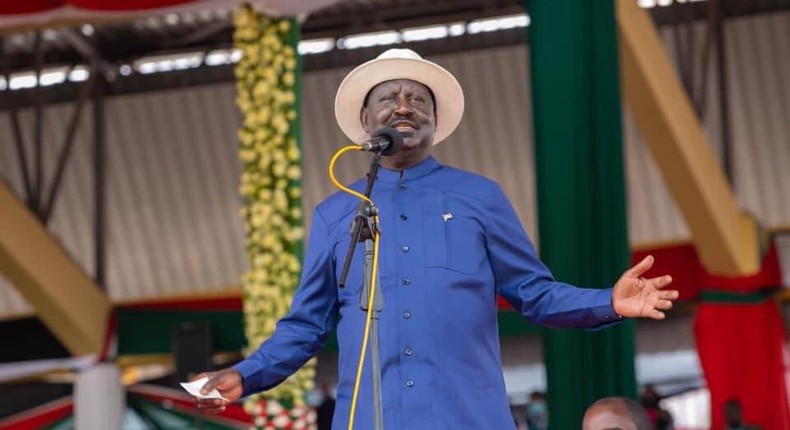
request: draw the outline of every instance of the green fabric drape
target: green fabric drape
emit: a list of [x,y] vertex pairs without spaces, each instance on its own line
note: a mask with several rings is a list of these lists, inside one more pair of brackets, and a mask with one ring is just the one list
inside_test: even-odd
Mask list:
[[[616,32],[613,1],[531,0],[526,3],[532,20],[529,29],[537,183],[540,256],[559,280],[581,286],[609,287],[629,265],[622,147],[620,102]],[[544,354],[546,359],[551,429],[579,428],[584,409],[596,399],[611,395],[636,396],[634,364],[633,322],[626,322],[616,327],[596,332],[576,330],[545,330],[544,335]]]

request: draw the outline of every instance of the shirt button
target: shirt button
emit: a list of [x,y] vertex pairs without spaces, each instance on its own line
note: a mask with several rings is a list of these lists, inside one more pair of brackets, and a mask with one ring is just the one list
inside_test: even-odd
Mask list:
[[401,183],[399,187],[401,191],[402,190],[406,190],[407,188],[407,186],[403,183]]
[[406,386],[410,388],[412,388],[414,385],[415,384],[413,380],[407,380],[406,382]]
[[402,252],[407,253],[409,250],[410,249],[408,245],[403,245],[401,248]]
[[405,214],[401,213],[400,215],[400,219],[403,220],[407,220],[408,218],[409,217]]
[[403,317],[406,319],[410,319],[411,317],[411,312],[407,310],[403,312]]
[[410,278],[406,277],[404,277],[403,279],[402,277],[401,283],[404,285],[409,285],[411,282]]
[[404,351],[405,355],[410,356],[414,355],[413,354],[413,352],[412,348],[408,347],[406,347]]

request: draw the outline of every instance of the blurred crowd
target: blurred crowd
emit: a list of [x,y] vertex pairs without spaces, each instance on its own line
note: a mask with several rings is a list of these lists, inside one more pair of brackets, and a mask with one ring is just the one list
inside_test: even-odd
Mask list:
[[[623,397],[610,397],[598,400],[587,408],[582,425],[583,430],[683,430],[675,427],[673,417],[669,411],[661,407],[662,397],[652,385],[646,385],[643,390],[639,401]],[[536,391],[530,394],[529,401],[526,408],[526,413],[513,415],[518,430],[549,430],[549,418],[547,401],[545,393]],[[757,426],[743,422],[741,405],[738,399],[730,399],[722,412],[725,418],[726,426],[722,430],[762,430]]]
[[[585,413],[581,430],[683,430],[675,428],[672,415],[659,404],[663,398],[652,385],[646,385],[643,390],[639,401],[623,397],[609,397],[598,400],[588,407]],[[530,394],[526,409],[513,414],[517,430],[549,430],[549,414],[546,393],[539,391],[535,391]],[[317,409],[317,430],[330,430],[335,403],[333,390],[325,383],[321,383],[310,403]],[[719,430],[762,430],[757,426],[743,422],[741,405],[738,399],[730,399],[722,412],[727,426]]]

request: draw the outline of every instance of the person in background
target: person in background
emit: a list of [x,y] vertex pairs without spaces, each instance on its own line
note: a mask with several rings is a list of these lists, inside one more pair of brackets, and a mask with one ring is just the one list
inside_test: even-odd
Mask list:
[[548,430],[548,409],[544,393],[539,391],[535,391],[530,394],[530,401],[527,406],[526,420],[527,430]]
[[588,407],[584,415],[582,425],[582,430],[652,430],[653,428],[648,419],[645,409],[637,402],[632,399],[624,397],[607,397],[597,401]]
[[739,400],[734,398],[729,400],[725,404],[724,411],[726,423],[724,430],[762,430],[759,426],[744,423],[742,417],[742,408]]
[[674,427],[674,422],[671,413],[660,406],[661,397],[653,385],[647,384],[644,389],[641,400],[643,406],[654,430],[672,430]]
[[331,430],[335,406],[335,402],[328,384],[325,382],[321,384],[322,401],[316,409],[317,419],[317,430]]
[[663,409],[659,409],[656,415],[654,426],[654,430],[674,430],[674,420],[671,414],[668,410]]

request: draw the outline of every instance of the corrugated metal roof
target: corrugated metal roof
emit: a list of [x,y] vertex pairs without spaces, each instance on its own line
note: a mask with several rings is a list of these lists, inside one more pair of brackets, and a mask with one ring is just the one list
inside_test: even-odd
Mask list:
[[[240,165],[236,157],[237,127],[240,120],[234,105],[234,84],[225,84],[184,91],[169,91],[112,98],[107,103],[107,263],[107,291],[114,300],[125,300],[237,285],[246,266],[242,228],[238,212],[240,201],[237,190]],[[84,271],[90,275],[94,272],[92,171],[91,158],[90,113],[89,109],[82,119],[70,164],[65,173],[61,193],[49,228]],[[61,105],[46,108],[47,160],[54,160],[55,149],[61,145],[70,107]],[[21,189],[9,128],[3,127],[0,131],[2,146],[2,171],[16,191]],[[0,315],[28,310],[19,296],[6,285],[0,291]],[[33,121],[32,112],[22,112],[22,120],[29,131]]]
[[[234,105],[235,91],[233,83],[119,97],[107,99],[108,177],[107,287],[112,299],[123,300],[235,286],[246,266],[237,184],[240,165],[236,158],[237,133],[240,117]],[[790,73],[790,51],[780,49],[778,41],[790,38],[790,13],[732,19],[727,27],[736,190],[740,201],[767,227],[790,225],[790,128],[786,119],[790,98],[790,87],[783,78]],[[479,172],[500,182],[533,239],[536,231],[532,138],[527,51],[524,45],[440,56],[432,58],[455,73],[467,93],[467,112],[458,130],[435,153],[444,163]],[[629,183],[629,231],[632,244],[659,242],[688,238],[688,231],[652,159],[629,120],[625,120],[626,165]],[[311,208],[332,190],[325,170],[331,153],[346,142],[333,120],[334,92],[348,68],[307,73],[304,82],[305,208]],[[77,142],[50,229],[87,274],[93,273],[90,112],[87,108],[77,135]],[[46,108],[45,138],[50,165],[63,137],[71,107],[57,105]],[[18,191],[22,189],[9,126],[0,126],[0,174]],[[25,301],[5,282],[0,282],[0,316],[29,311]],[[351,180],[367,172],[367,158],[353,154],[339,164],[339,177]],[[714,148],[719,148],[715,110],[705,115]],[[33,121],[32,112],[24,111],[21,118],[29,133]],[[713,80],[709,80],[709,104],[714,101]],[[4,113],[0,124],[8,124]]]
[[[787,228],[790,224],[790,123],[787,119],[790,111],[790,86],[786,78],[790,73],[790,52],[778,42],[790,38],[790,13],[777,13],[728,20],[725,29],[727,52],[728,87],[733,174],[732,184],[742,208],[756,217],[761,226],[771,229]],[[645,244],[682,239],[691,236],[647,148],[625,110],[624,133],[626,143],[629,190],[630,241],[635,244]],[[717,82],[712,60],[707,71],[706,109],[703,121],[711,146],[721,161],[722,149]],[[661,33],[671,57],[678,61],[677,38],[683,37],[669,28],[662,28]],[[703,23],[695,23],[691,30],[697,48],[700,52],[705,34]]]
[[762,224],[769,227],[790,226],[790,81],[790,51],[783,42],[790,39],[790,14],[784,13],[757,17],[751,17],[738,20],[729,25],[727,33],[729,82],[731,93],[732,136],[735,164],[735,184],[741,204],[748,210],[754,213]]
[[153,296],[164,292],[171,294],[237,284],[245,267],[243,236],[238,210],[240,203],[237,187],[240,165],[236,156],[237,126],[240,118],[234,106],[234,85],[218,85],[191,91],[169,91],[122,97],[109,104],[108,142],[113,142],[109,155],[108,228],[108,284],[112,297],[126,299]]

